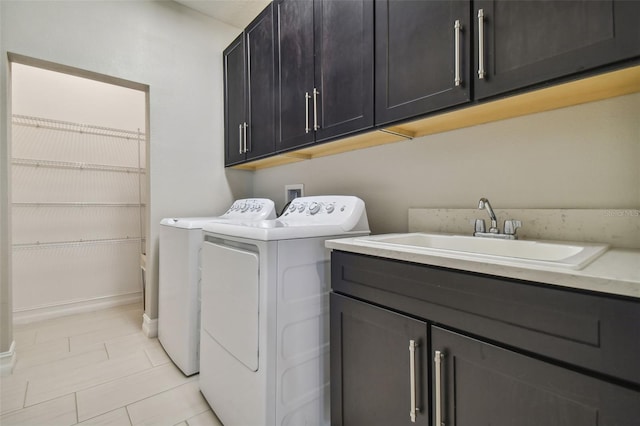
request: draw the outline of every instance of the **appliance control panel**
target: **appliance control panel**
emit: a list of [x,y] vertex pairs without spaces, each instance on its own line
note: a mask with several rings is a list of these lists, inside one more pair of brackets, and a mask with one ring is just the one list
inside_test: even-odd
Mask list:
[[231,206],[220,218],[233,219],[260,220],[274,219],[276,216],[276,212],[274,203],[271,199],[257,198],[250,199],[240,199],[235,201]]
[[364,202],[359,198],[352,196],[309,196],[294,199],[283,214],[277,219],[281,222],[290,225],[334,225],[343,224],[357,220],[364,214]]
[[[370,233],[364,201],[354,196],[327,195],[318,196],[299,197],[293,200],[276,220],[236,220],[211,222],[202,226],[205,234],[227,235],[239,238],[267,241],[303,238],[322,237]],[[240,200],[240,212],[244,206],[244,200]]]

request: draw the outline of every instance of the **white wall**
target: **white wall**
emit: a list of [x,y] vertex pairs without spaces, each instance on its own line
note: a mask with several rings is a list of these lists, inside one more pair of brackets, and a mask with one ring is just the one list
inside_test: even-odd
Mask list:
[[10,137],[10,106],[7,101],[10,92],[9,79],[9,65],[5,58],[4,43],[5,39],[4,14],[2,3],[0,3],[0,143],[0,374],[4,375],[12,369],[15,361],[14,354],[10,352],[12,348],[13,338],[12,332],[13,322],[11,282],[11,249],[10,218],[10,188],[9,184],[10,170],[9,164],[10,148],[8,141]]
[[454,208],[476,208],[480,197],[488,197],[495,208],[573,208],[640,209],[640,93],[473,127],[338,155],[321,158],[254,172],[255,195],[273,198],[281,208],[284,201],[284,185],[290,183],[305,183],[305,195],[338,193],[358,195],[365,201],[371,228],[374,233],[407,232],[407,211],[409,207]]
[[71,122],[75,123],[133,131],[140,129],[144,133],[146,126],[146,92],[66,74],[20,64],[15,62],[12,66],[12,114],[24,115]]
[[[2,35],[1,66],[5,70],[8,52],[48,61],[148,85],[149,89],[149,124],[150,148],[148,153],[149,177],[149,221],[151,225],[147,251],[147,316],[157,318],[157,246],[159,221],[164,217],[221,214],[234,199],[249,196],[252,190],[250,173],[223,169],[222,51],[241,31],[172,2],[135,1],[123,2],[50,1],[1,1],[0,6]],[[1,143],[4,151],[8,137],[3,133]],[[3,191],[2,202],[5,207],[7,194]],[[7,164],[3,150],[3,168]],[[3,281],[3,295],[8,284]],[[2,103],[7,103],[6,96],[4,91]]]

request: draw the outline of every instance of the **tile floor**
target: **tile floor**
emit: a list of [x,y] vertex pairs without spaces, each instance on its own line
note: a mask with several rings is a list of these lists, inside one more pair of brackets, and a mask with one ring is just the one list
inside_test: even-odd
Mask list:
[[26,426],[101,425],[165,425],[169,426],[222,425],[199,392],[197,375],[187,377],[171,362],[156,338],[148,339],[141,331],[143,309],[140,304],[134,304],[14,327],[14,338],[16,342],[17,362],[12,376],[0,378],[0,425],[5,426],[17,425]]

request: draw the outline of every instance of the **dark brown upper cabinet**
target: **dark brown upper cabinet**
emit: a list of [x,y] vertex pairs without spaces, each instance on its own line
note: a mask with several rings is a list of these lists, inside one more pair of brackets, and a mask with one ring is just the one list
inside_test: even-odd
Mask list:
[[373,121],[373,0],[336,1],[324,0],[308,1],[280,0],[274,3],[277,24],[276,71],[276,133],[276,151],[283,151],[342,136],[372,127]]
[[468,102],[471,96],[470,72],[471,52],[470,1],[376,0],[375,7],[376,16],[375,29],[376,38],[375,55],[376,124],[384,124],[421,115],[447,107]]
[[640,1],[614,1],[575,0],[567,1],[531,0],[526,1],[482,0],[474,2],[474,18],[476,25],[474,40],[474,76],[475,80],[474,97],[480,99],[564,77],[601,66],[625,60],[640,55]]
[[273,7],[271,3],[223,53],[224,63],[225,154],[225,165],[231,165],[266,156],[275,152],[275,79],[274,56],[275,51]]

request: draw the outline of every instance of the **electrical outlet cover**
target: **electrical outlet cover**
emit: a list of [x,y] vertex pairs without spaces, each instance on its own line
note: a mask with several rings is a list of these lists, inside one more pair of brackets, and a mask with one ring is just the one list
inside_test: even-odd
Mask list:
[[296,198],[304,196],[304,184],[288,184],[290,185],[285,185],[285,202],[287,203]]

